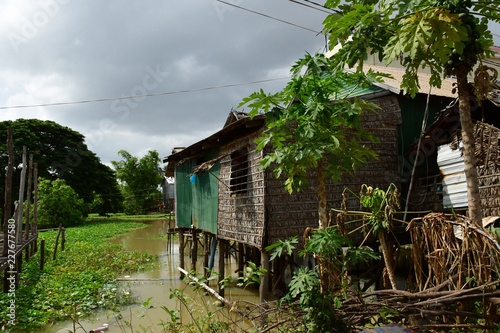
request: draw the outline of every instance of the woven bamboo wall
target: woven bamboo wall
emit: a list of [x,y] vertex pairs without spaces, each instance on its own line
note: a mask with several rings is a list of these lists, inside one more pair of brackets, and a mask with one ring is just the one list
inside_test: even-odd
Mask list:
[[[254,246],[261,249],[264,241],[265,220],[264,201],[264,175],[260,168],[259,162],[262,158],[262,152],[256,152],[254,142],[260,132],[257,132],[244,138],[232,142],[228,145],[221,147],[220,155],[228,154],[225,158],[220,161],[219,178],[223,184],[219,184],[218,236],[222,238]],[[235,152],[246,150],[245,154],[248,164],[246,172],[246,179],[237,185],[244,187],[245,190],[231,191],[231,166],[234,161],[235,157],[231,155]]]
[[[330,182],[327,183],[327,192],[328,208],[340,209],[342,200],[342,193],[345,187],[349,187],[354,193],[359,193],[362,184],[367,184],[371,186],[386,189],[392,182],[400,188],[400,182],[398,156],[398,126],[401,122],[401,113],[397,99],[392,95],[370,101],[379,105],[382,109],[375,113],[365,113],[362,117],[363,126],[378,138],[380,142],[376,144],[370,144],[371,148],[379,155],[379,159],[370,162],[358,170],[355,177],[346,177],[339,185],[335,185]],[[309,189],[291,196],[284,191],[283,179],[276,179],[271,170],[266,170],[266,205],[268,212],[268,230],[267,245],[296,235],[300,238],[307,227],[318,228],[318,205],[316,172],[310,172]],[[349,209],[359,210],[359,202],[351,195],[348,200]],[[365,236],[359,232],[349,235],[353,241],[359,243]],[[348,229],[352,230],[360,224],[351,224]]]
[[476,160],[480,194],[483,217],[494,216],[500,216],[500,129],[493,126],[480,122],[475,125],[474,134],[476,141]]

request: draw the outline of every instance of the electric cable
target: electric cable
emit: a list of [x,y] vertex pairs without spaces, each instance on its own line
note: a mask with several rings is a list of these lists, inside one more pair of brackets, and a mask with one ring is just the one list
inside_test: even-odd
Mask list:
[[240,9],[268,18],[287,24],[303,29],[309,31],[313,32],[317,34],[323,34],[323,32],[322,31],[318,31],[302,26],[283,20],[269,15],[246,8],[233,4],[227,2],[222,0],[217,0],[217,1],[234,7]]
[[0,107],[0,110],[40,107],[67,105],[84,104],[88,103],[101,102],[121,100],[139,98],[151,97],[184,93],[189,93],[210,90],[232,87],[242,86],[260,83],[289,79],[289,77],[279,77],[281,78],[276,78],[239,83],[216,86],[213,86],[201,88],[172,91],[167,92],[155,93],[140,95],[134,95],[118,97],[97,99],[84,100],[67,102],[60,102],[39,104],[29,105],[24,105],[4,106]]

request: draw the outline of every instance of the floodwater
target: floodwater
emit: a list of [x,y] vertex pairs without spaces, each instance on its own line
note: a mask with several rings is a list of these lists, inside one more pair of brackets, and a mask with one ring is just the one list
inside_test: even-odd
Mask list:
[[[48,333],[88,332],[106,324],[110,326],[107,332],[131,332],[131,325],[134,331],[147,332],[163,332],[162,328],[157,324],[170,321],[170,316],[162,307],[171,310],[178,310],[182,323],[191,322],[190,315],[187,307],[194,311],[194,316],[201,316],[207,312],[217,313],[221,319],[230,317],[227,310],[218,308],[218,302],[214,297],[204,294],[201,290],[195,291],[180,279],[180,273],[177,268],[179,264],[178,242],[173,240],[169,250],[167,238],[158,236],[166,235],[168,228],[168,222],[157,221],[149,223],[147,227],[134,230],[130,233],[114,238],[109,241],[116,244],[122,244],[125,250],[148,252],[158,257],[158,265],[151,270],[140,272],[122,277],[123,281],[117,281],[115,286],[121,292],[131,296],[136,302],[129,306],[122,308],[119,314],[113,314],[108,311],[96,310],[95,317],[80,321],[81,326],[77,324],[75,331],[72,321],[59,323],[47,328],[41,332]],[[242,300],[258,304],[258,290],[249,289],[231,288],[225,294],[226,298],[233,300]],[[183,305],[176,297],[171,298],[171,291],[176,289],[183,290],[183,294],[192,300]],[[226,272],[234,272],[237,266],[235,259],[227,260]],[[200,252],[197,261],[197,273],[203,272],[202,266],[203,260]],[[186,270],[191,270],[191,260],[186,252],[185,262]],[[150,298],[148,309],[140,306]],[[211,287],[216,289],[215,282],[211,282]]]

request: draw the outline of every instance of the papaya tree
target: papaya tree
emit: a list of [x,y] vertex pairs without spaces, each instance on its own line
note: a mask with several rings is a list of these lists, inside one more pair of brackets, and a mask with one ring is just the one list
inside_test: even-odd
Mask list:
[[[334,98],[347,86],[356,87],[365,87],[378,77],[374,75],[349,74],[342,71],[333,72],[332,61],[321,54],[314,55],[306,54],[303,58],[297,61],[291,69],[291,80],[282,91],[270,95],[261,90],[244,99],[239,107],[246,105],[251,108],[250,115],[254,116],[260,113],[266,114],[267,127],[263,134],[257,141],[257,149],[271,148],[262,161],[262,168],[272,167],[277,178],[285,176],[285,189],[290,193],[306,188],[310,171],[315,170],[317,174],[318,212],[318,225],[320,230],[325,230],[328,224],[325,180],[329,178],[335,183],[340,182],[342,174],[353,174],[358,167],[377,155],[364,144],[375,141],[374,137],[360,127],[360,116],[364,111],[377,109],[375,104],[356,98],[351,100]],[[319,267],[321,277],[323,265],[320,260]],[[323,281],[325,288],[328,281]]]
[[[327,0],[325,6],[336,9],[335,14],[329,15],[324,22],[325,31],[330,33],[329,39],[332,47],[340,43],[339,51],[333,56],[337,69],[342,69],[347,65],[361,72],[364,58],[371,54],[376,55],[387,64],[397,61],[407,69],[401,86],[403,92],[415,96],[419,89],[418,72],[426,67],[430,72],[430,85],[440,87],[443,76],[456,76],[459,101],[459,109],[469,204],[469,217],[477,223],[481,223],[481,208],[474,150],[473,126],[470,107],[471,88],[466,77],[476,68],[479,72],[474,76],[484,78],[490,75],[489,68],[481,65],[481,60],[491,56],[492,35],[488,28],[489,22],[500,22],[500,3],[496,1],[452,0],[413,0],[409,1],[381,0],[357,0],[351,1]],[[490,90],[490,87],[476,85],[476,95],[480,101]],[[490,81],[483,78],[482,83]]]

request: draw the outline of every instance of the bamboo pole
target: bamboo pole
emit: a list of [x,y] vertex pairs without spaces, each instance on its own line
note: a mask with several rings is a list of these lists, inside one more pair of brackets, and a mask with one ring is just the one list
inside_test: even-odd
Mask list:
[[201,286],[208,292],[218,299],[220,302],[229,307],[230,307],[231,311],[236,313],[244,317],[245,317],[249,316],[243,312],[236,307],[236,303],[235,302],[233,303],[228,300],[216,291],[204,283],[199,281],[199,279],[191,275],[186,271],[178,266],[178,270],[180,271],[187,276],[192,280]]

